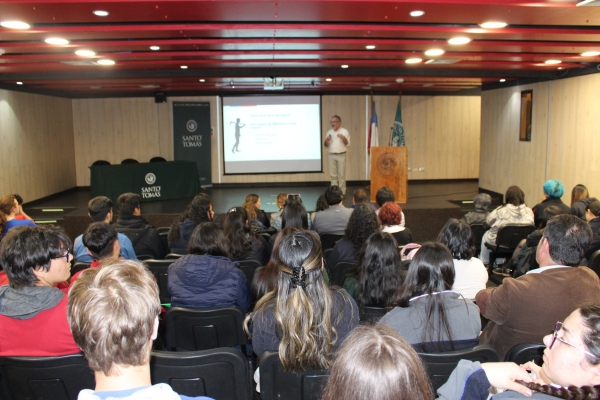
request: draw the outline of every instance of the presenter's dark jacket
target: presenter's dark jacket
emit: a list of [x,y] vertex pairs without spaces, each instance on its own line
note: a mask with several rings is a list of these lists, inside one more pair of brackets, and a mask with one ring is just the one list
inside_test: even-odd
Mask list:
[[113,226],[118,232],[127,236],[131,241],[136,255],[151,255],[155,259],[163,259],[166,254],[166,249],[164,249],[159,234],[155,228],[148,224],[147,220],[140,216],[132,216],[127,218],[119,217],[117,221]]

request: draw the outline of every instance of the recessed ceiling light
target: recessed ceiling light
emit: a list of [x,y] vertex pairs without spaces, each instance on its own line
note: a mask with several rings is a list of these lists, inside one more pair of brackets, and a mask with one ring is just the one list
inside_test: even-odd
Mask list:
[[188,69],[188,66],[184,65],[180,66],[181,69]]
[[565,69],[563,67],[559,67],[556,69],[560,70]]
[[464,37],[456,37],[448,40],[448,43],[454,45],[460,45],[469,43],[471,40],[470,38]]
[[102,86],[90,86],[90,89],[98,89],[102,88]]
[[156,51],[160,50],[160,47],[158,46],[150,46],[150,49],[154,51]]
[[332,81],[332,78],[326,78],[327,83],[328,82]]
[[420,10],[417,10],[410,12],[410,15],[413,17],[419,17],[425,14],[425,12]]
[[499,82],[504,82],[507,80],[505,79],[500,79]]
[[345,69],[349,67],[348,65],[340,65],[342,66],[340,67]]
[[554,60],[550,59],[552,60],[546,60],[545,63],[546,64],[548,65],[559,64],[561,63],[561,60]]
[[412,58],[405,60],[405,63],[410,64],[414,64],[422,62],[422,59],[420,58]]
[[160,85],[152,84],[147,84],[145,85],[140,85],[139,84],[140,88],[149,89],[153,89],[160,88]]
[[432,49],[425,51],[425,53],[424,54],[428,56],[438,56],[444,54],[444,50],[440,49]]
[[376,46],[374,45],[368,45],[367,44],[366,49],[375,49]]
[[97,11],[93,11],[93,12],[96,16],[105,17],[109,15],[109,12],[102,10],[95,10]]
[[65,45],[69,44],[69,41],[65,39],[61,38],[49,38],[45,39],[45,41],[47,44],[56,45]]
[[487,21],[489,22],[485,22],[478,25],[481,27],[487,29],[499,29],[503,28],[507,26],[507,23],[499,21]]
[[29,29],[30,25],[24,22],[20,21],[2,21],[1,23],[0,21],[0,26],[11,29]]
[[427,84],[423,84],[423,87],[431,87],[435,85],[433,84],[429,83]]
[[77,50],[75,53],[76,55],[84,57],[92,57],[96,55],[97,54],[93,51],[89,50]]
[[581,56],[587,57],[596,56],[600,55],[600,52],[598,51],[590,51],[582,53],[581,52]]
[[114,65],[115,63],[115,61],[108,59],[101,59],[96,62],[100,65]]
[[15,83],[18,85],[23,85],[23,82],[19,82],[21,81]]
[[205,82],[205,79],[199,79],[200,82]]
[[480,33],[484,33],[488,32],[484,29],[476,28],[472,29],[469,29],[464,32],[469,33],[476,33],[476,34]]

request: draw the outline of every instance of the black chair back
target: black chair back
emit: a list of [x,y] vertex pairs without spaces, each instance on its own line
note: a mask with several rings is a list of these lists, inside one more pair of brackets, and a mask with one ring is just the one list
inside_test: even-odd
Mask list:
[[186,351],[205,350],[222,347],[242,346],[242,351],[246,353],[245,346],[248,338],[243,330],[244,313],[239,307],[233,306],[220,307],[201,309],[196,309],[180,307],[172,307],[167,310],[166,317],[166,324],[168,343],[169,347],[178,351]]
[[165,162],[167,161],[164,157],[158,156],[154,157],[152,157],[149,161],[150,163],[161,162]]
[[339,262],[333,268],[331,280],[330,284],[333,285],[342,286],[345,279],[347,275],[351,273],[351,272],[357,265],[356,263],[344,262]]
[[300,370],[291,372],[284,371],[277,352],[265,352],[260,359],[260,387],[261,391],[260,395],[262,400],[320,400],[328,378],[329,372],[325,370],[319,370],[308,367],[305,371]]
[[543,361],[543,353],[546,347],[543,343],[526,343],[522,344],[519,344],[512,347],[505,356],[504,361],[512,362],[516,363],[520,365],[525,363],[531,361],[540,366],[542,365]]
[[246,277],[249,286],[250,285],[251,285],[254,275],[255,272],[257,268],[261,267],[261,263],[259,261],[255,260],[243,260],[241,261],[237,261],[235,262],[239,263],[239,267],[242,271]]
[[375,325],[387,312],[385,308],[375,307],[363,307],[359,312],[360,324],[365,325]]
[[592,269],[600,278],[600,250],[596,250],[592,255],[588,263],[588,268]]
[[344,235],[342,234],[338,234],[324,233],[320,235],[321,244],[323,251],[327,249],[332,249],[335,245],[336,242],[342,239]]
[[99,166],[110,165],[112,164],[108,161],[104,160],[97,160],[92,163],[92,166]]
[[82,353],[53,357],[0,357],[0,394],[3,399],[10,400],[40,400],[44,399],[61,400],[76,400],[80,391],[84,389],[95,389],[95,379],[93,371],[89,367]]
[[491,268],[497,258],[510,258],[520,242],[536,229],[534,225],[508,224],[499,229],[495,245],[490,245],[489,243],[485,243],[485,247],[492,249],[490,256],[488,268]]
[[176,260],[184,256],[184,254],[173,253],[169,253],[165,256],[165,260]]
[[71,268],[71,277],[76,273],[83,270],[90,268],[91,264],[90,262],[75,262]]
[[481,249],[481,244],[483,236],[485,233],[487,229],[484,228],[483,224],[472,224],[470,226],[472,233],[473,240],[477,255],[480,253]]
[[127,158],[122,161],[121,164],[139,164],[139,161],[136,160],[131,158]]
[[253,396],[251,377],[246,357],[238,350],[226,348],[192,352],[175,352],[153,351],[151,356],[150,363],[151,380],[153,384],[162,383],[168,383],[178,394],[192,397],[205,396],[216,399],[251,400]]
[[171,297],[168,288],[168,267],[176,260],[174,259],[157,260],[151,259],[149,260],[145,260],[144,262],[148,268],[156,278],[159,288],[159,294],[161,303],[165,304],[171,302]]
[[422,360],[427,370],[433,387],[435,391],[447,381],[450,375],[461,359],[483,362],[495,362],[499,361],[498,354],[492,345],[477,345],[476,347],[460,350],[456,350],[447,352],[433,353],[418,353]]

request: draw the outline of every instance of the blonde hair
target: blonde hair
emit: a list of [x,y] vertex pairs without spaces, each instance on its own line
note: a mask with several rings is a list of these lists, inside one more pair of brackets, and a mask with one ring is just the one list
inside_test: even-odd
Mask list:
[[279,193],[279,194],[276,199],[276,203],[277,207],[281,209],[284,208],[288,195],[287,193]]
[[248,213],[249,218],[252,219],[256,219],[256,216],[257,217],[255,204],[259,201],[259,196],[255,194],[250,194],[246,196],[245,201],[242,207],[245,208]]
[[85,270],[79,277],[69,292],[68,307],[68,318],[75,342],[82,350],[91,368],[95,371],[100,371],[108,376],[119,376],[119,366],[140,366],[149,362],[154,323],[161,309],[157,285],[153,276],[142,263],[130,260],[106,260],[101,268]]
[[[274,309],[277,332],[281,332],[281,340],[278,351],[283,368],[287,371],[309,367],[324,369],[329,367],[331,355],[338,336],[335,327],[341,319],[343,313],[333,316],[334,294],[326,284],[322,272],[322,254],[320,240],[311,232],[290,228],[281,230],[280,245],[273,251],[271,262],[276,263],[278,270],[278,278],[277,287],[262,298],[257,304],[253,313],[248,316],[244,322],[244,328],[248,334],[248,322],[254,318],[264,318],[266,309]],[[340,290],[346,302],[346,307],[350,307],[348,294]]]
[[323,400],[336,400],[340,399],[349,400],[375,399],[382,400],[420,399],[435,399],[430,383],[428,375],[418,355],[409,343],[399,335],[388,328],[381,326],[361,326],[351,332],[337,353],[331,371],[328,383],[324,391]]
[[7,223],[7,218],[11,213],[12,209],[16,206],[14,205],[16,198],[14,195],[7,195],[0,197],[0,235],[6,227]]

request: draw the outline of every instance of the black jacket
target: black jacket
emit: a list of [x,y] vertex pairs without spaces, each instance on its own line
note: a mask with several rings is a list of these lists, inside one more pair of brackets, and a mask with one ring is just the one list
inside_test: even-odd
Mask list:
[[565,214],[571,214],[571,208],[562,202],[561,198],[548,198],[533,207],[534,219],[535,226],[539,228],[541,221],[543,217],[543,213],[545,209],[551,206],[558,206],[563,210]]
[[163,247],[160,236],[155,228],[148,224],[147,220],[140,216],[132,216],[127,218],[119,217],[117,221],[113,226],[118,232],[127,236],[131,241],[135,252],[137,256],[144,255],[151,255],[155,259],[163,259],[166,254],[166,250]]

